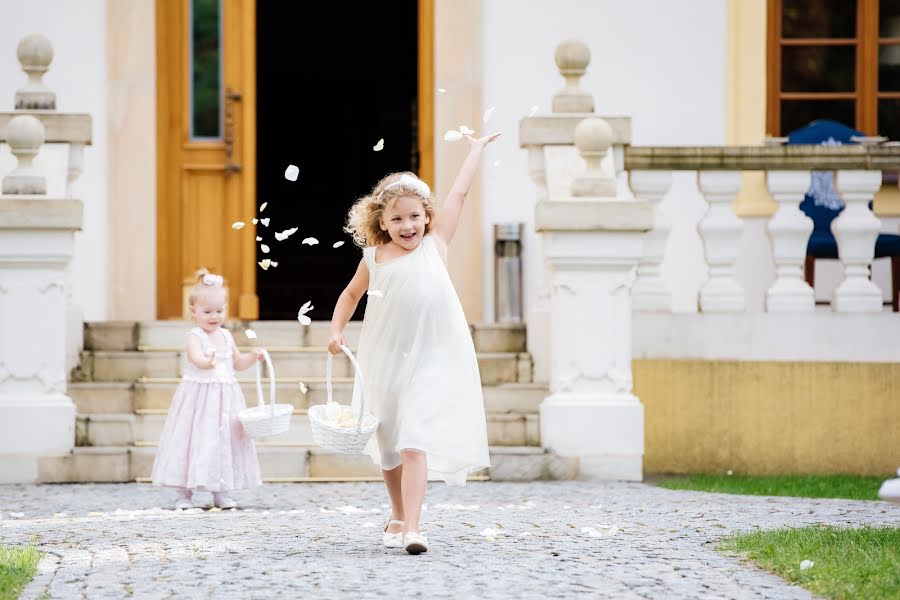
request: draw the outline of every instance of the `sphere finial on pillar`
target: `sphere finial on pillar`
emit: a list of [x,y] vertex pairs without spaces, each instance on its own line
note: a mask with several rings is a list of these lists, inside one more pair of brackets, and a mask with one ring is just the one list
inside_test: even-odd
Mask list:
[[585,73],[590,60],[590,50],[586,44],[578,40],[567,40],[558,45],[555,52],[555,61],[560,73],[566,80],[566,86],[554,96],[552,103],[552,109],[554,113],[589,113],[594,112],[594,99],[590,93],[579,88],[579,80]]
[[17,48],[17,56],[23,70],[29,76],[25,86],[16,91],[15,98],[15,110],[34,109],[54,110],[56,106],[56,94],[46,86],[42,80],[53,58],[53,49],[49,39],[40,34],[30,34],[20,41]]
[[38,152],[45,139],[45,132],[43,124],[36,118],[30,115],[19,115],[10,120],[7,127],[7,141],[13,154],[18,160],[17,166],[2,181],[2,193],[13,195],[42,195],[47,193],[46,178],[38,173],[33,166],[33,158]]
[[604,119],[597,117],[590,117],[581,121],[575,128],[575,144],[587,164],[585,173],[575,178],[572,184],[572,195],[579,197],[604,197],[615,196],[617,187],[615,179],[604,173],[601,164],[613,142],[614,138],[613,130]]

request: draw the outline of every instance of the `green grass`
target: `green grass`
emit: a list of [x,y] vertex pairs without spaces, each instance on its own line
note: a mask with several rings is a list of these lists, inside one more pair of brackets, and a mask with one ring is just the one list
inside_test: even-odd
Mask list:
[[717,474],[697,474],[685,476],[674,476],[661,480],[658,485],[669,489],[688,490],[749,495],[790,496],[817,498],[838,498],[864,500],[878,500],[877,492],[882,482],[892,476],[870,477],[847,475],[791,475],[757,476]]
[[0,600],[16,600],[27,583],[33,578],[37,571],[37,565],[42,555],[35,547],[10,547],[0,545]]
[[[750,559],[762,567],[817,594],[830,598],[870,600],[879,599],[900,599],[900,529],[864,527],[857,529],[814,526],[798,529],[784,529],[734,535],[724,539],[719,545],[718,550]],[[805,570],[800,569],[803,560],[813,561],[813,566]]]

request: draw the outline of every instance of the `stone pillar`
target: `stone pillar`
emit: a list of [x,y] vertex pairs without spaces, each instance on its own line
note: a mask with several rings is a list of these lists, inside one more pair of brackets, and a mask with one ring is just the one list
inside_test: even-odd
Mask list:
[[643,407],[632,391],[631,362],[631,314],[630,289],[642,250],[642,237],[652,226],[652,207],[646,201],[618,199],[615,179],[603,175],[596,157],[604,155],[614,141],[613,131],[603,118],[585,118],[575,129],[575,143],[588,165],[588,172],[572,181],[572,196],[552,197],[536,206],[535,220],[551,275],[550,327],[551,333],[551,394],[541,405],[541,445],[565,457],[578,457],[581,478],[642,480],[643,432]]
[[813,221],[801,211],[799,206],[810,186],[811,178],[811,171],[769,171],[766,176],[769,192],[778,205],[778,209],[768,222],[767,228],[771,243],[776,272],[776,280],[768,290],[766,298],[766,307],[769,312],[811,312],[815,309],[814,291],[806,282],[803,276],[803,267],[810,235],[813,229]]
[[700,290],[699,301],[700,310],[704,312],[740,312],[745,310],[746,302],[744,290],[735,277],[737,254],[743,223],[735,214],[731,206],[740,188],[742,177],[740,171],[700,171],[698,175],[699,188],[709,205],[707,212],[698,225],[698,229],[704,244],[706,259],[709,266],[709,278]]
[[671,291],[661,276],[661,264],[665,256],[666,246],[672,223],[659,204],[671,185],[672,176],[670,171],[643,171],[637,170],[629,172],[629,184],[636,198],[647,201],[653,208],[653,229],[644,235],[643,246],[643,254],[637,272],[637,278],[631,290],[633,310],[653,312],[672,312],[672,300]]
[[882,176],[881,171],[841,170],[836,173],[836,187],[845,203],[845,209],[832,221],[831,229],[837,241],[839,256],[844,266],[844,279],[835,290],[832,306],[833,310],[840,312],[878,312],[883,309],[882,292],[869,278],[870,266],[874,258],[874,248],[880,228],[880,221],[868,206],[881,186]]
[[19,161],[17,168],[3,180],[0,202],[0,352],[0,481],[35,481],[38,456],[71,452],[74,445],[75,407],[66,393],[66,310],[65,273],[73,253],[74,233],[82,226],[82,206],[79,200],[34,195],[33,190],[46,189],[46,181],[29,167],[44,138],[44,127],[34,116],[20,115],[9,120],[6,137],[12,152]]

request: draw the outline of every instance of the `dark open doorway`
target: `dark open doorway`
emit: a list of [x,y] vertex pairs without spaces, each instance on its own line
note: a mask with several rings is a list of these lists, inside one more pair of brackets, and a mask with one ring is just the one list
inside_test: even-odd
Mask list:
[[[316,308],[307,315],[316,320],[329,320],[338,295],[354,273],[362,254],[342,230],[349,206],[390,171],[417,170],[417,124],[418,31],[417,0],[395,0],[390,3],[359,3],[259,2],[257,10],[257,201],[269,205],[257,216],[270,219],[269,226],[257,225],[257,233],[271,250],[264,255],[257,244],[257,261],[268,258],[279,264],[266,270],[256,267],[261,319],[294,319],[301,304],[309,300]],[[289,164],[298,165],[300,172],[296,182],[285,180],[284,171]],[[274,233],[298,226],[298,231],[284,241],[276,241]],[[311,246],[300,243],[306,237],[316,237],[320,244]],[[384,149],[376,153],[372,147],[383,137]],[[361,318],[364,301],[353,318]],[[332,247],[338,240],[346,243],[338,249]]]

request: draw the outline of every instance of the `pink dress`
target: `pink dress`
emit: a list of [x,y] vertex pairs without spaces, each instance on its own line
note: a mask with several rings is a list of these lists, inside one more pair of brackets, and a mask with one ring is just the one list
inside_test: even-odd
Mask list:
[[245,401],[233,367],[233,339],[229,331],[221,328],[226,346],[215,346],[208,335],[198,326],[188,333],[199,337],[205,355],[209,356],[214,348],[216,355],[216,366],[212,369],[201,369],[187,359],[182,379],[176,390],[165,422],[152,472],[152,481],[154,485],[218,492],[261,486],[260,469],[253,441],[245,432],[238,418],[239,411],[245,408]]

